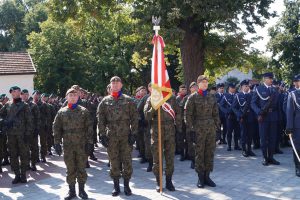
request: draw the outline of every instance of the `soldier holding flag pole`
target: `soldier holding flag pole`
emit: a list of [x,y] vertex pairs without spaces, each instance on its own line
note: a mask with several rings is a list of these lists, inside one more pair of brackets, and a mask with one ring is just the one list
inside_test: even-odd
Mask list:
[[153,41],[154,46],[153,50],[152,65],[152,73],[151,78],[152,90],[151,94],[146,103],[144,109],[145,117],[151,122],[151,146],[153,157],[153,173],[155,174],[157,183],[156,191],[162,193],[162,148],[163,148],[166,161],[166,168],[165,172],[166,176],[166,188],[170,191],[175,191],[175,188],[172,182],[172,177],[174,170],[175,137],[175,123],[177,128],[181,128],[181,123],[179,107],[176,103],[175,96],[172,96],[172,90],[170,86],[170,82],[165,64],[163,49],[165,45],[162,37],[158,35],[159,25],[160,18],[153,18],[155,34]]

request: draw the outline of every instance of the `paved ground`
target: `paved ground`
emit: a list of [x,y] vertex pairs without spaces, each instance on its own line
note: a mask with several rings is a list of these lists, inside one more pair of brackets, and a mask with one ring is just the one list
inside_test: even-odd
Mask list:
[[[176,156],[174,177],[174,184],[176,188],[176,192],[172,192],[166,191],[161,195],[154,190],[155,186],[155,181],[153,173],[146,173],[147,164],[140,164],[135,151],[133,152],[134,158],[133,162],[134,168],[134,172],[131,184],[133,195],[129,197],[125,196],[123,191],[119,197],[111,197],[111,192],[113,184],[108,174],[107,159],[106,152],[101,148],[97,148],[97,157],[100,158],[97,162],[90,161],[92,168],[88,169],[88,174],[87,191],[90,199],[130,199],[135,200],[159,199],[180,200],[203,199],[214,199],[218,200],[227,199],[247,200],[264,199],[300,199],[300,178],[295,177],[294,167],[292,163],[292,150],[288,148],[283,149],[284,154],[274,156],[281,162],[281,166],[268,166],[266,167],[261,165],[261,152],[258,150],[254,151],[258,156],[254,158],[243,158],[240,151],[227,152],[224,146],[218,146],[215,158],[215,169],[212,175],[213,180],[217,183],[217,188],[211,188],[199,189],[196,187],[197,177],[195,171],[189,168],[190,161],[180,162],[178,156]],[[13,175],[8,167],[4,167],[4,173],[0,175],[0,199],[36,199],[40,200],[53,199],[62,199],[67,192],[67,186],[65,182],[65,166],[61,157],[53,156],[48,158],[48,163],[38,165],[38,172],[28,174],[29,184],[12,186],[11,182]],[[122,192],[124,187],[121,187]]]

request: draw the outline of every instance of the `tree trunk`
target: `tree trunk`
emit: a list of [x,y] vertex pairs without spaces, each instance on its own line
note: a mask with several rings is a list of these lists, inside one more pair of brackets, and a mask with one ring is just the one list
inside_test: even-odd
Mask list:
[[205,48],[204,43],[204,25],[203,23],[203,28],[198,29],[197,33],[192,31],[193,30],[185,30],[185,34],[183,39],[181,42],[181,55],[183,67],[184,81],[188,87],[190,83],[194,81],[196,82],[198,76],[203,74],[205,70],[204,65]]

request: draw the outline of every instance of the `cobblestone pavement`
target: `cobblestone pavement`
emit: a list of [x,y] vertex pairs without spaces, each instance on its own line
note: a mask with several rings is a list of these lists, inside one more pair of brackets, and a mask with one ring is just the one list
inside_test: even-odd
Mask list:
[[[153,173],[146,172],[147,164],[140,164],[135,150],[133,153],[133,161],[134,173],[130,184],[134,195],[128,197],[122,192],[119,197],[111,197],[113,183],[109,176],[107,164],[107,156],[106,151],[102,148],[97,148],[96,153],[98,161],[90,161],[91,167],[88,171],[88,179],[86,188],[90,199],[127,199],[136,200],[159,199],[180,200],[203,199],[214,199],[218,200],[227,199],[247,200],[264,199],[300,199],[300,178],[296,177],[294,167],[292,160],[292,148],[283,148],[284,154],[280,155],[274,155],[276,159],[281,162],[280,166],[271,165],[266,167],[261,164],[262,159],[260,150],[254,150],[258,157],[244,158],[239,151],[235,151],[227,152],[225,146],[218,146],[216,151],[215,162],[215,169],[212,174],[212,178],[217,184],[217,188],[208,188],[200,189],[196,187],[197,177],[195,171],[189,168],[190,161],[180,162],[177,155],[175,161],[174,184],[176,188],[175,192],[164,191],[162,195],[155,191],[156,182]],[[68,187],[65,181],[65,166],[62,157],[52,156],[48,158],[48,163],[42,163],[38,164],[38,171],[28,173],[28,184],[20,184],[12,186],[11,182],[13,175],[7,166],[4,167],[4,173],[0,174],[0,199],[36,199],[40,200],[57,199],[62,199],[67,192]],[[123,191],[123,185],[121,183],[121,191]]]

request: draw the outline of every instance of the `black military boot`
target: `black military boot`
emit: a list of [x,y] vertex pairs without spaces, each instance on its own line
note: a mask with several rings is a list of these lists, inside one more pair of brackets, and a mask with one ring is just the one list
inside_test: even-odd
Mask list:
[[153,160],[151,159],[150,158],[149,163],[147,168],[147,172],[151,172],[153,167]]
[[247,145],[247,151],[249,156],[256,156],[256,154],[252,151],[251,147],[251,143],[250,145]]
[[185,159],[185,153],[183,148],[180,152],[180,161],[184,161]]
[[272,154],[269,154],[268,163],[271,164],[276,165],[280,165],[280,161],[279,163],[278,161],[274,159]]
[[19,172],[15,172],[15,177],[12,182],[12,184],[16,184],[21,182],[20,173]]
[[197,187],[200,188],[204,188],[205,183],[204,182],[204,172],[200,172],[199,174],[198,172],[198,178]]
[[85,184],[83,183],[79,183],[79,197],[82,199],[88,199],[88,196],[84,189]]
[[242,154],[244,157],[248,157],[249,155],[247,150],[246,152],[246,148],[244,144],[242,147]]
[[6,157],[2,163],[2,166],[5,166],[10,164],[8,157],[7,159]]
[[90,165],[88,161],[86,163],[86,168],[90,168]]
[[145,155],[142,154],[141,156],[140,163],[143,164],[147,162],[147,158],[146,160]]
[[20,182],[23,183],[27,183],[27,180],[26,173],[22,173],[20,176]]
[[41,160],[44,164],[45,163],[47,162],[45,156],[42,156]]
[[191,167],[190,165],[191,169],[195,169],[195,160],[193,159],[191,159]]
[[129,179],[124,179],[124,192],[126,196],[130,196],[132,193],[132,192],[129,185]]
[[3,173],[2,168],[0,165],[0,173]]
[[205,172],[204,182],[207,186],[214,187],[216,187],[216,185],[210,178],[210,172],[205,171],[207,172]]
[[69,191],[67,195],[64,199],[66,200],[70,200],[74,198],[76,198],[75,184],[73,185],[69,185]]
[[172,176],[166,176],[166,189],[168,189],[170,191],[175,191],[175,188],[172,182]]
[[228,146],[227,149],[227,151],[232,151],[232,150],[231,146]]
[[112,192],[112,196],[118,196],[120,194],[120,190],[119,179],[115,179],[113,180],[114,186],[114,188]]
[[156,190],[158,192],[160,192],[160,181],[159,176],[156,176],[156,183],[157,181]]
[[265,152],[263,152],[263,158],[262,165],[267,166],[269,165],[269,162],[267,157],[267,153]]
[[37,171],[36,165],[34,164],[32,164],[30,168],[31,168],[32,171]]

